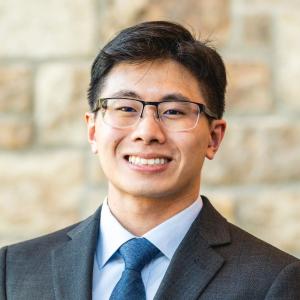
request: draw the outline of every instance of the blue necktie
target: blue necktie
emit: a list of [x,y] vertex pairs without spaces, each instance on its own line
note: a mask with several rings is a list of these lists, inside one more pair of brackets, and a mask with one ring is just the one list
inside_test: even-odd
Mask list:
[[125,263],[125,269],[122,274],[121,278],[118,282],[113,290],[109,300],[146,300],[146,295],[145,288],[141,276],[141,272],[145,265],[151,261],[159,252],[157,248],[145,238],[135,238],[128,241],[121,246],[118,251],[123,258]]

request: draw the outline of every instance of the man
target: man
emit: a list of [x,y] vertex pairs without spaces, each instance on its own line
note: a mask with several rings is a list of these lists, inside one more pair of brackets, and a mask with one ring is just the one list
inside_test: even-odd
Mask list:
[[226,126],[223,118],[226,75],[223,62],[217,52],[202,42],[198,41],[184,28],[176,24],[165,22],[146,22],[123,30],[101,50],[92,67],[89,95],[90,112],[86,114],[89,141],[93,153],[97,154],[108,180],[108,195],[100,209],[91,217],[78,224],[46,236],[1,249],[1,299],[135,299],[220,299],[224,300],[245,299],[300,299],[300,264],[299,260],[259,240],[228,222],[213,208],[208,199],[200,195],[201,170],[205,159],[213,159],[221,143]]

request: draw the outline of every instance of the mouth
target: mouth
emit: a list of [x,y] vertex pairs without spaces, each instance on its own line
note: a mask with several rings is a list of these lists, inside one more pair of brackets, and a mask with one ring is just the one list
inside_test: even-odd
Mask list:
[[132,155],[126,155],[125,158],[130,164],[138,166],[153,166],[153,167],[157,166],[161,166],[165,165],[171,161],[171,159],[167,157],[157,156],[153,156],[148,158],[140,156]]

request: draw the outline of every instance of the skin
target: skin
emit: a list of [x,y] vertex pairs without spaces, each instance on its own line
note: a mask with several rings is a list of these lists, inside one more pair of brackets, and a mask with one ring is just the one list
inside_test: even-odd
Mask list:
[[[205,159],[213,159],[221,143],[227,123],[223,120],[215,120],[210,123],[202,113],[196,127],[190,131],[173,132],[167,131],[155,117],[155,108],[151,106],[146,106],[142,120],[132,128],[120,129],[114,128],[104,123],[101,114],[86,113],[86,119],[88,131],[88,139],[93,153],[98,155],[103,170],[108,180],[108,202],[111,212],[126,229],[135,235],[140,236],[192,204],[198,196],[200,189],[201,170]],[[129,92],[146,101],[159,101],[168,94],[179,94],[195,102],[207,104],[202,95],[197,79],[182,65],[172,60],[161,60],[135,64],[121,63],[113,67],[105,80],[100,97],[109,97],[125,95]],[[128,155],[133,155],[145,158],[152,158],[163,157],[168,159],[168,163],[158,166],[135,166],[128,162]]]

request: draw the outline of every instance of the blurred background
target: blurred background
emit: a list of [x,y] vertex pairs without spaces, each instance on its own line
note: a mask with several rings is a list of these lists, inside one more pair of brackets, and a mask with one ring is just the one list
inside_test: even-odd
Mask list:
[[215,160],[206,163],[203,178],[202,191],[229,220],[257,236],[300,258],[300,82],[300,1],[260,0],[158,0],[0,0],[0,245],[9,244],[50,232],[78,221],[92,213],[102,201],[106,193],[106,182],[97,160],[91,153],[87,142],[84,118],[84,112],[88,109],[86,95],[91,64],[99,49],[119,30],[140,21],[161,19],[179,22],[191,29],[202,39],[210,39],[225,60],[228,72],[227,108],[225,118],[228,122],[228,128],[223,145]]

